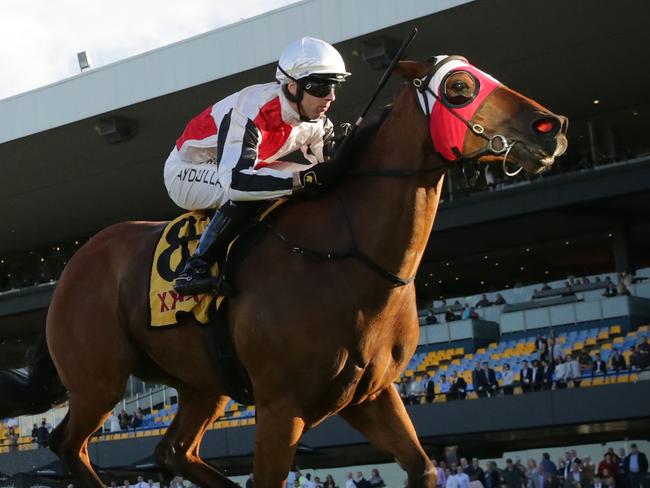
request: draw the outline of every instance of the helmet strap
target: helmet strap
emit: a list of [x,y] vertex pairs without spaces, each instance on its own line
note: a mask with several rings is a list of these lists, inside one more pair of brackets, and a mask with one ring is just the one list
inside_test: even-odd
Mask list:
[[300,120],[306,122],[315,123],[317,120],[310,119],[303,114],[302,109],[302,100],[304,96],[304,89],[302,84],[299,81],[295,80],[296,84],[296,95],[294,95],[290,92],[288,88],[288,84],[283,84],[282,89],[285,96],[289,101],[296,103]]

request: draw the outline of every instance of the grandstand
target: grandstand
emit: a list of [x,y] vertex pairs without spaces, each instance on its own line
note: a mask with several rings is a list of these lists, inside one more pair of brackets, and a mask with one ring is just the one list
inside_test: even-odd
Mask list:
[[[426,448],[440,456],[448,446],[459,446],[469,455],[500,457],[505,451],[588,442],[650,437],[648,370],[631,368],[598,376],[585,370],[579,386],[525,394],[517,383],[513,394],[479,399],[471,380],[475,362],[487,362],[501,384],[505,364],[517,375],[524,361],[536,360],[535,338],[552,334],[565,354],[600,354],[605,361],[619,348],[630,365],[631,347],[646,341],[650,319],[650,156],[650,95],[643,90],[630,99],[622,97],[602,70],[606,58],[608,73],[627,73],[632,65],[637,86],[650,86],[650,36],[644,19],[650,17],[650,6],[629,0],[618,2],[503,0],[404,1],[397,13],[390,2],[308,0],[223,29],[0,102],[0,156],[5,174],[0,216],[7,231],[0,242],[0,366],[21,368],[43,324],[51,293],[64,266],[78,247],[101,228],[124,219],[171,219],[178,213],[166,196],[161,178],[162,162],[186,120],[217,99],[249,83],[268,81],[284,38],[270,39],[262,47],[250,45],[250,29],[280,30],[291,38],[301,35],[292,19],[332,9],[331,16],[319,19],[314,34],[336,43],[354,74],[330,113],[335,121],[355,120],[379,74],[369,66],[369,40],[400,39],[416,25],[421,32],[407,57],[420,60],[437,53],[462,53],[498,78],[571,118],[570,151],[548,175],[510,179],[483,170],[472,187],[458,167],[449,172],[437,221],[416,280],[421,328],[419,346],[397,386],[408,376],[420,384],[421,398],[408,408]],[[141,462],[170,425],[176,410],[176,391],[132,378],[117,409],[145,411],[140,427],[111,433],[108,424],[92,438],[91,455],[104,468],[125,468]],[[232,474],[249,472],[253,448],[255,409],[230,402],[225,415],[210,426],[202,454]],[[337,417],[307,434],[299,460],[306,466],[339,466],[390,461]],[[4,420],[0,428],[0,471],[13,475],[52,463],[54,457],[31,440],[31,427],[44,417],[54,426],[65,414],[65,407],[41,415]],[[236,55],[227,52],[228,66],[206,67],[168,77],[169,59],[207,58],[211,45],[236,46]],[[119,115],[140,122],[136,138],[111,146],[92,129],[100,120]],[[440,377],[454,373],[467,380],[469,402],[450,402],[440,391]],[[476,308],[477,317],[446,322],[445,312],[463,313],[464,304],[475,305],[483,295],[504,297],[504,304]],[[632,273],[628,296],[603,297],[607,277],[616,285],[622,272]],[[543,40],[530,35],[529,18],[546,28]],[[426,402],[423,383],[431,378],[435,385],[433,404]],[[376,105],[387,103],[399,84],[393,80]],[[574,280],[574,294],[562,297],[565,282]],[[14,445],[8,438],[9,426],[18,436]],[[133,92],[114,88],[134,84]]]

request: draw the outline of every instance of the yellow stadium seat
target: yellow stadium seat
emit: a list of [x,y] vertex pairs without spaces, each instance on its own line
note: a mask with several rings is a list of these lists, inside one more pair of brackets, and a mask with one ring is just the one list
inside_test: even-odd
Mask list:
[[631,373],[629,376],[629,381],[632,382],[637,382],[638,380],[638,374],[636,373]]
[[583,387],[588,387],[592,386],[592,380],[591,378],[587,378],[583,380],[582,379],[580,386]]
[[611,350],[613,348],[611,343],[605,343],[601,345],[601,349],[606,350],[604,349]]
[[610,334],[613,335],[617,335],[621,334],[622,330],[620,325],[612,325],[610,328]]
[[579,342],[574,343],[573,347],[573,351],[578,351],[583,349],[584,347],[584,343],[579,341]]
[[585,344],[587,346],[595,346],[597,341],[596,338],[592,337],[590,337],[586,339]]
[[499,360],[501,358],[501,354],[497,353],[491,355],[491,359],[495,360]]
[[595,386],[599,386],[604,384],[604,378],[601,376],[599,376],[594,378],[592,383],[594,387]]
[[617,376],[616,381],[618,383],[627,383],[630,379],[628,374],[621,374]]
[[477,349],[476,353],[479,354],[484,354],[486,353],[486,349],[484,348],[481,348]]
[[452,360],[451,364],[454,365],[460,365],[461,362],[460,359],[455,359],[453,360]]
[[648,332],[650,329],[650,324],[647,325],[639,326],[637,330],[639,331],[637,332]]
[[412,377],[414,375],[414,371],[412,370],[407,370],[404,372],[404,376],[408,377]]
[[562,344],[566,343],[567,337],[565,336],[561,336],[556,338],[556,342]]
[[470,353],[465,355],[465,359],[469,359],[470,360],[474,358],[474,354],[472,353]]
[[498,343],[496,342],[494,342],[489,344],[488,349],[496,349],[498,347]]
[[605,340],[609,339],[609,333],[608,331],[604,331],[598,334],[598,340]]

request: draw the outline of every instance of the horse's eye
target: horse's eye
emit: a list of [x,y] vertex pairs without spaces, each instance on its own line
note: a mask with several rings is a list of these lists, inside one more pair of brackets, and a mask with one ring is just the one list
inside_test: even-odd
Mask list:
[[456,91],[461,91],[469,88],[468,87],[468,86],[464,81],[458,80],[453,83],[452,88]]

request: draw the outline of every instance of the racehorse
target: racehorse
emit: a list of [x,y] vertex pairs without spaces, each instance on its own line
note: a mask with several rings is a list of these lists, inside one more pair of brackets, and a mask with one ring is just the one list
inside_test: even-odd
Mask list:
[[[257,417],[254,469],[255,488],[281,488],[303,433],[337,413],[380,450],[391,454],[408,474],[408,487],[434,487],[436,475],[393,383],[417,348],[419,329],[413,280],[434,222],[445,173],[463,155],[482,161],[516,164],[535,174],[547,169],[566,149],[567,120],[501,84],[459,58],[437,58],[431,62],[401,61],[396,70],[407,80],[385,118],[360,132],[337,159],[344,157],[351,168],[338,184],[319,198],[291,200],[267,219],[275,232],[266,232],[239,267],[233,282],[240,293],[229,302],[228,319],[237,353],[249,374],[254,391]],[[199,457],[199,445],[206,429],[222,414],[229,400],[204,347],[205,328],[188,319],[178,326],[155,332],[149,328],[148,289],[152,256],[164,222],[127,222],[108,227],[89,240],[68,263],[53,294],[45,327],[46,340],[34,357],[27,378],[6,370],[0,376],[0,417],[40,412],[69,395],[69,412],[51,435],[51,448],[60,456],[83,487],[104,486],[90,464],[87,442],[122,396],[130,374],[178,389],[179,411],[155,451],[159,465],[204,487],[232,487],[236,485]],[[354,250],[349,260],[308,259],[292,250],[279,234],[292,243],[324,253]]]

